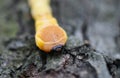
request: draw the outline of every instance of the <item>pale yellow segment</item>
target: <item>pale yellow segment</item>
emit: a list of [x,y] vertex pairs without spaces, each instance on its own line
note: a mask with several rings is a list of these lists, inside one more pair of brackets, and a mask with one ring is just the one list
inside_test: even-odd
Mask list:
[[51,0],[28,0],[29,5],[31,6],[37,3],[44,3],[49,5],[50,1]]
[[32,15],[35,20],[40,17],[46,14],[47,16],[47,14],[51,14],[52,17],[51,8],[47,5],[49,4],[47,4],[43,2],[44,3],[40,2],[42,3],[37,3],[32,5],[31,7],[31,11]]
[[[50,0],[28,0],[31,10],[31,13],[34,19],[36,20],[40,19],[44,17],[44,18],[53,18],[50,6],[49,3],[50,5]],[[47,20],[48,19],[46,19],[46,20]]]

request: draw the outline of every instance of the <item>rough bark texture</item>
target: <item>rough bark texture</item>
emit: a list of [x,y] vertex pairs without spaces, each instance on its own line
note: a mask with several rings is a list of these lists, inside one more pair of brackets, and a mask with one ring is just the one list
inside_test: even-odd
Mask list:
[[65,29],[68,34],[69,38],[67,43],[63,50],[59,53],[54,53],[46,54],[38,49],[35,44],[34,35],[34,23],[33,19],[32,19],[29,11],[29,7],[26,0],[0,0],[0,78],[120,78],[120,13],[119,15],[120,9],[120,1],[118,0],[51,0],[51,5],[53,10],[53,14],[58,20],[60,25]]

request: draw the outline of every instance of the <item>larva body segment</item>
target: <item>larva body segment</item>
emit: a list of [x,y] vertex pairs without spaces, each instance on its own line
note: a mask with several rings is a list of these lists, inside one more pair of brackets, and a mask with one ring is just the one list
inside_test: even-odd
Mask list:
[[67,35],[65,31],[60,27],[57,21],[52,15],[51,9],[49,4],[50,2],[50,0],[28,0],[29,4],[31,8],[31,12],[32,16],[35,21],[35,30],[36,28],[35,40],[37,47],[38,47],[42,50],[46,52],[50,52],[53,48],[57,46],[62,45],[64,46],[67,40]]

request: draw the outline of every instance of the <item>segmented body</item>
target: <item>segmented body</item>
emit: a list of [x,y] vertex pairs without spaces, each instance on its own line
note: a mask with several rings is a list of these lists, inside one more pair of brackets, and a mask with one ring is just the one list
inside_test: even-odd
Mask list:
[[50,52],[54,47],[61,45],[65,45],[65,44],[67,40],[67,35],[65,31],[60,27],[56,19],[53,17],[52,12],[50,6],[50,0],[28,0],[31,10],[31,12],[32,16],[35,21],[35,26],[36,32],[35,37],[36,45],[42,50],[46,52]]

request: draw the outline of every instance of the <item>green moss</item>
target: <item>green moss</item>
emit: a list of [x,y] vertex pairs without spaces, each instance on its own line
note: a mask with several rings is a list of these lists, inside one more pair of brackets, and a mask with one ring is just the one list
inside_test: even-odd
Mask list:
[[[1,0],[0,3],[0,8],[1,6],[0,11],[0,37],[15,37],[16,33],[18,30],[18,26],[16,20],[12,17],[10,13],[12,12],[7,8],[10,6],[6,6],[11,3],[7,3],[10,1],[5,0]],[[9,18],[10,19],[7,18],[8,16]]]

